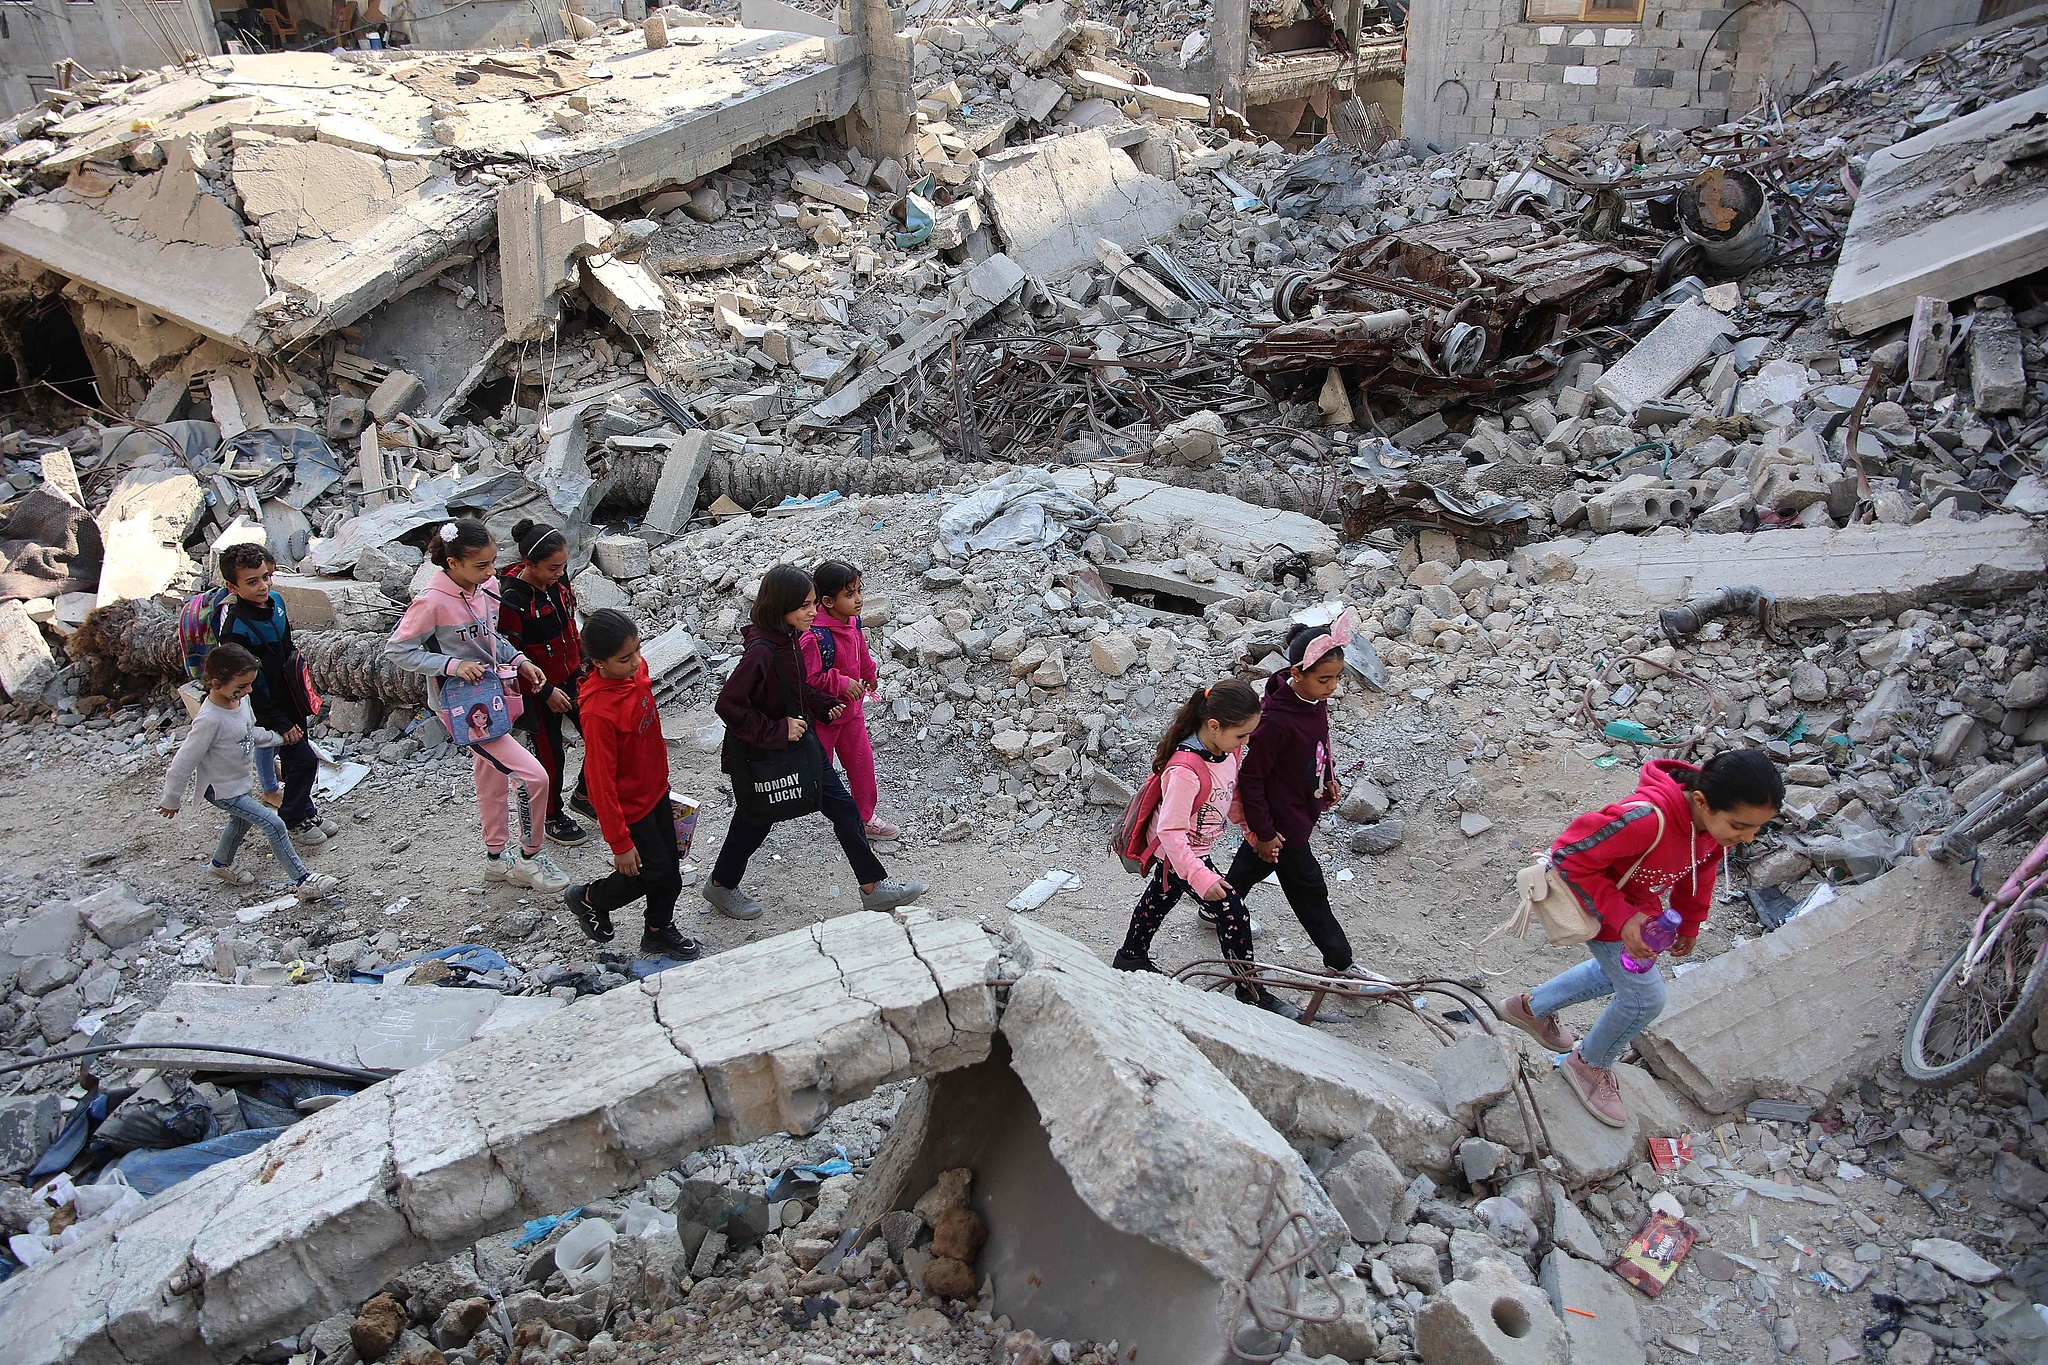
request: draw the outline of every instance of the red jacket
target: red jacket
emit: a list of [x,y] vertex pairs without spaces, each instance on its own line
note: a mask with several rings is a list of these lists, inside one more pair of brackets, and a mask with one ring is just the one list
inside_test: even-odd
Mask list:
[[[1697,773],[1695,766],[1674,760],[1658,759],[1644,765],[1635,795],[1574,819],[1551,849],[1552,862],[1584,906],[1603,922],[1598,941],[1619,941],[1621,927],[1633,914],[1659,915],[1664,894],[1682,918],[1681,937],[1695,938],[1707,919],[1723,848],[1711,835],[1695,828],[1686,791],[1672,775]],[[1625,888],[1616,885],[1640,857],[1643,861]],[[1657,816],[1643,802],[1653,803],[1664,815],[1663,837],[1659,839]]]
[[525,566],[523,560],[499,572],[499,632],[544,671],[546,682],[532,694],[543,705],[549,693],[560,687],[575,693],[574,681],[581,666],[580,637],[576,621],[575,599],[566,576],[547,589],[532,586],[518,576]]
[[653,811],[669,792],[668,754],[645,660],[631,680],[608,680],[594,671],[583,679],[580,691],[580,725],[586,750],[583,770],[592,806],[596,810],[603,838],[615,854],[634,848],[628,827]]

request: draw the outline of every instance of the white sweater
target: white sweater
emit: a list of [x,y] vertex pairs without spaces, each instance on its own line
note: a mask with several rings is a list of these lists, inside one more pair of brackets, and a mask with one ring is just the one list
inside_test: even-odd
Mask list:
[[245,698],[232,709],[219,706],[209,698],[203,705],[169,766],[159,803],[164,809],[179,810],[185,793],[196,777],[199,794],[224,800],[249,793],[253,787],[253,749],[259,745],[267,747],[282,745],[282,737],[255,724],[249,701]]

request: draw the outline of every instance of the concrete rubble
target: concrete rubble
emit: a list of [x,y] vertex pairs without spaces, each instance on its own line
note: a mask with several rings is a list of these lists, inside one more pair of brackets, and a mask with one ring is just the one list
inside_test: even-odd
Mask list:
[[[0,778],[45,821],[49,792],[146,790],[186,724],[175,614],[227,542],[263,538],[327,713],[310,729],[351,826],[459,796],[470,764],[379,650],[447,516],[561,526],[580,605],[633,613],[678,752],[716,753],[708,705],[771,563],[856,562],[884,693],[868,710],[907,852],[968,880],[944,911],[872,916],[825,902],[682,968],[587,950],[549,905],[432,880],[423,825],[370,848],[338,908],[190,890],[193,868],[122,844],[0,874],[0,1040],[21,1087],[0,1104],[0,1166],[20,1177],[87,1123],[179,1122],[202,1137],[121,1157],[139,1199],[94,1220],[95,1148],[0,1196],[18,1270],[0,1286],[9,1361],[929,1361],[1225,1361],[1232,1343],[1295,1365],[1366,1361],[1991,1360],[2048,1291],[2048,1032],[2023,1033],[1974,1083],[1923,1091],[1897,1071],[1902,1022],[1974,911],[1960,873],[1913,857],[1921,842],[2048,748],[2048,510],[2038,18],[1965,28],[1715,127],[1585,122],[1443,148],[1385,125],[1402,43],[1394,15],[1338,15],[1352,50],[1292,47],[1314,6],[1138,6],[965,3],[903,13],[724,2],[634,18],[564,10],[565,39],[502,52],[239,52],[149,71],[59,72],[42,105],[0,122],[0,324],[17,387],[0,419]],[[1363,966],[1463,978],[1516,860],[1652,757],[1760,747],[1788,781],[1784,815],[1729,862],[1707,938],[1620,1074],[1628,1126],[1596,1124],[1542,1051],[1429,998],[1296,1025],[1178,982],[1102,966],[1101,831],[1147,775],[1163,712],[1223,675],[1271,676],[1293,624],[1355,617],[1331,754],[1349,790],[1320,842]],[[1644,1298],[1606,1268],[1651,1211],[1677,1207],[1702,1236],[1665,1296]],[[389,1079],[186,1051],[42,1062],[112,1037],[269,1047]],[[251,1147],[156,1190],[149,1160],[239,1138]],[[1269,889],[1261,960],[1310,961]],[[1052,898],[999,922],[1004,896],[1045,876]],[[848,1173],[776,1182],[843,1153]],[[1303,1261],[1254,1271],[1263,1239]],[[1696,226],[1722,214],[1751,257]],[[726,803],[702,789],[705,846]],[[1210,952],[1175,923],[1172,958]]]

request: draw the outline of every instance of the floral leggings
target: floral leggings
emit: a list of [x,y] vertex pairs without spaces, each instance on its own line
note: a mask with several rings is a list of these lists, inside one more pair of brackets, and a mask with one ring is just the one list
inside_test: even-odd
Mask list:
[[[1184,895],[1197,896],[1192,887],[1179,877],[1162,857],[1134,909],[1121,952],[1134,956],[1147,956],[1153,939],[1165,918]],[[1238,891],[1226,881],[1221,901],[1201,903],[1214,909],[1218,936],[1224,958],[1249,964],[1253,956],[1250,916]],[[1240,987],[1239,995],[1246,995],[1249,988]],[[1205,857],[1204,865],[1216,871]]]

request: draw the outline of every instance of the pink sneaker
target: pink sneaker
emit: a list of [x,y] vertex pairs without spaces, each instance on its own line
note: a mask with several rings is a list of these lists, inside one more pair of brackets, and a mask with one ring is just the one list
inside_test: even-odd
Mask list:
[[1607,1126],[1619,1129],[1627,1126],[1627,1115],[1619,1091],[1618,1079],[1612,1070],[1595,1068],[1584,1062],[1575,1050],[1566,1056],[1561,1066],[1567,1081],[1573,1091],[1593,1116]]
[[1535,1038],[1553,1053],[1569,1053],[1575,1048],[1577,1040],[1569,1028],[1555,1016],[1537,1018],[1530,1008],[1530,993],[1526,992],[1509,998],[1502,1004],[1500,1014],[1503,1019]]
[[865,823],[864,831],[871,840],[891,840],[900,836],[901,832],[900,828],[878,817]]

